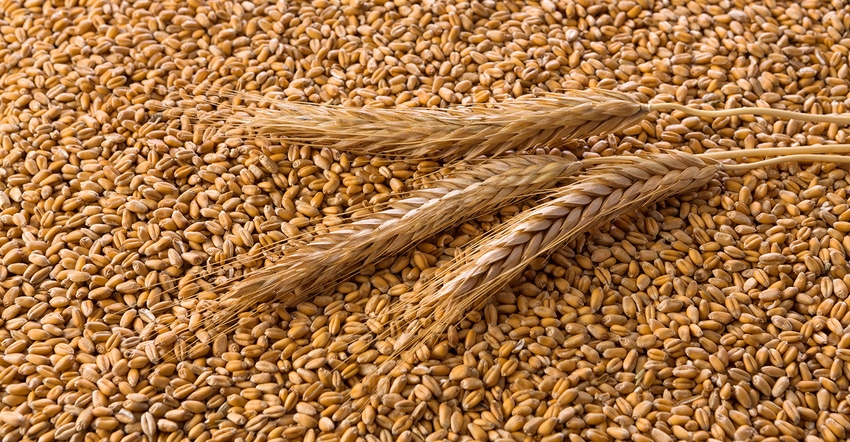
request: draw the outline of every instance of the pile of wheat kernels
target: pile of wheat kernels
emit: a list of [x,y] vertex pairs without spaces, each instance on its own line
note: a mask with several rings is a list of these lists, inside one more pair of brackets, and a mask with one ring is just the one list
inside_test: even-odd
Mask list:
[[[670,440],[835,441],[850,435],[850,311],[847,304],[850,219],[847,167],[828,164],[782,166],[719,179],[706,189],[624,217],[528,267],[523,278],[407,364],[405,373],[383,377],[370,396],[358,382],[389,358],[391,342],[368,342],[380,327],[382,310],[424,273],[517,208],[470,222],[343,281],[329,294],[289,309],[272,305],[241,317],[235,330],[221,335],[205,329],[204,303],[215,283],[265,265],[276,241],[340,224],[343,212],[385,201],[439,164],[347,156],[338,152],[246,140],[197,122],[192,111],[214,109],[219,99],[208,91],[247,91],[299,100],[371,106],[424,106],[492,102],[535,91],[596,86],[634,92],[637,96],[726,106],[761,105],[812,113],[845,112],[850,74],[849,7],[842,1],[623,0],[619,1],[304,1],[4,0],[0,6],[0,348],[0,436],[3,441],[240,441],[545,440]],[[709,148],[760,147],[847,139],[847,127],[736,117],[711,121],[674,114],[655,115],[619,136],[594,137],[570,148],[579,157],[668,148],[699,153]]]

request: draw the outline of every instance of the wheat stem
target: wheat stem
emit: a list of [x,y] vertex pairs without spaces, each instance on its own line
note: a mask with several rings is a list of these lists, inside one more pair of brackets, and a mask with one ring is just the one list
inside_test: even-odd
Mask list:
[[703,158],[709,158],[717,160],[727,159],[748,158],[805,154],[823,155],[824,154],[850,154],[850,144],[834,144],[832,145],[821,145],[790,147],[773,147],[765,149],[745,149],[728,151],[712,152],[698,154]]
[[811,154],[807,155],[788,155],[759,161],[750,163],[734,164],[724,164],[723,169],[730,172],[745,171],[768,166],[792,162],[804,162],[808,163],[815,162],[850,163],[850,157],[837,155],[822,155]]
[[820,123],[834,123],[844,125],[850,125],[850,115],[835,115],[808,114],[791,111],[770,108],[750,107],[745,107],[732,109],[714,110],[708,110],[693,108],[676,103],[658,102],[649,105],[650,111],[669,111],[674,110],[684,112],[690,115],[713,119],[734,116],[746,115],[769,116],[788,120],[792,119],[809,122]]

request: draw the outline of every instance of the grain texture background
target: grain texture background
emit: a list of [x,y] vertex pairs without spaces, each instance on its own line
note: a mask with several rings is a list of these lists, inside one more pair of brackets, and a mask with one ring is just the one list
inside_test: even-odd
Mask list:
[[[833,164],[787,164],[716,179],[696,191],[623,216],[558,249],[549,260],[533,260],[516,282],[399,365],[402,370],[363,385],[393,353],[394,341],[385,337],[389,308],[418,281],[431,276],[462,247],[526,207],[516,204],[441,233],[410,251],[367,265],[326,294],[292,308],[267,304],[239,317],[229,334],[206,330],[204,313],[216,303],[215,285],[276,262],[282,240],[311,238],[408,190],[444,165],[435,161],[400,161],[271,142],[219,123],[235,106],[265,105],[259,99],[233,98],[234,91],[279,99],[375,107],[493,103],[527,94],[596,87],[628,91],[638,98],[728,108],[754,104],[811,113],[846,112],[849,72],[848,6],[842,1],[469,1],[208,1],[4,0],[0,4],[0,426],[2,441],[173,441],[607,440],[843,440],[850,429],[847,253],[850,249],[847,169]],[[594,137],[536,153],[591,158],[641,151],[758,148],[848,140],[846,127],[742,116],[710,120],[658,112],[616,135]]]

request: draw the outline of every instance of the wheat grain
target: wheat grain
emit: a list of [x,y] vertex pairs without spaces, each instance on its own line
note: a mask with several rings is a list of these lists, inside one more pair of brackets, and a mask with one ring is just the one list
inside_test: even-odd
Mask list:
[[640,103],[630,95],[601,89],[590,89],[506,101],[494,106],[466,106],[443,109],[413,108],[393,109],[355,108],[336,106],[321,106],[277,100],[271,101],[272,109],[238,108],[239,114],[230,117],[228,123],[273,140],[334,148],[356,154],[441,159],[475,158],[481,156],[497,156],[510,151],[523,152],[537,147],[558,145],[567,140],[608,133],[627,127],[637,122],[649,112],[648,106]]
[[232,287],[223,298],[222,307],[234,312],[270,299],[275,295],[286,304],[291,305],[326,288],[331,283],[342,278],[356,267],[370,265],[384,257],[402,251],[431,236],[464,220],[491,213],[503,206],[531,196],[540,191],[551,188],[559,181],[579,171],[580,164],[570,159],[549,155],[529,155],[503,159],[493,159],[461,169],[444,179],[436,181],[433,188],[414,191],[408,197],[390,204],[390,208],[356,221],[325,235],[285,256],[275,265],[253,273]]
[[[460,327],[473,351],[442,352],[393,383],[392,397],[360,419],[337,400],[369,366],[368,358],[340,369],[333,359],[364,320],[357,310],[365,301],[334,295],[336,305],[301,305],[292,315],[253,313],[242,329],[216,340],[209,351],[181,344],[184,337],[203,330],[193,294],[210,284],[186,283],[185,273],[206,262],[230,276],[253,270],[263,261],[250,255],[259,246],[296,232],[310,232],[318,219],[290,207],[294,202],[333,216],[374,197],[389,197],[377,170],[349,167],[336,154],[217,135],[179,113],[181,106],[206,108],[193,99],[218,86],[299,100],[366,106],[441,106],[474,101],[496,102],[537,89],[623,86],[647,98],[737,106],[743,102],[820,114],[845,110],[847,53],[837,40],[848,22],[839,2],[688,2],[686,9],[663,2],[507,2],[121,2],[108,0],[93,2],[3,2],[3,15],[0,221],[3,376],[2,432],[4,440],[154,439],[159,440],[422,440],[427,439],[632,440],[840,440],[847,437],[847,304],[847,168],[832,164],[786,165],[728,179],[717,199],[644,211],[617,221],[630,235],[650,240],[632,254],[639,278],[609,257],[594,257],[594,269],[566,268],[571,275],[609,272],[618,281],[604,297],[594,295],[575,321],[563,297],[519,297],[516,315],[488,315],[505,335],[521,332],[519,322],[560,320],[557,327],[576,343],[578,323],[625,324],[580,349],[524,335],[517,342],[545,345],[551,355],[480,351],[481,329]],[[637,142],[677,148],[772,146],[847,140],[848,130],[837,125],[736,117],[711,123],[673,111],[628,132]],[[486,384],[456,393],[460,379],[446,379],[439,371],[460,364],[470,366],[464,389],[480,377]],[[612,247],[599,237],[575,257],[621,253],[628,237]],[[695,238],[672,270],[670,234]],[[610,137],[592,150],[604,154],[628,150],[639,144]],[[651,273],[654,254],[663,256],[669,271],[659,277]],[[179,111],[165,116],[152,110],[156,102]],[[396,183],[412,177],[386,164]],[[183,364],[157,356],[173,347]],[[229,270],[217,266],[235,257],[248,258]],[[281,343],[288,330],[306,337]],[[663,296],[644,289],[650,277]],[[344,188],[345,177],[365,181]]]
[[[578,177],[577,181],[557,191],[550,200],[508,221],[441,271],[439,276],[407,296],[404,302],[392,308],[396,313],[406,309],[403,315],[398,315],[388,330],[405,330],[397,340],[396,351],[403,351],[442,331],[447,326],[458,321],[469,307],[480,303],[517,276],[536,257],[548,255],[558,247],[597,226],[627,212],[703,186],[712,180],[722,166],[717,162],[682,153],[670,153],[607,159],[611,164],[594,167]],[[417,333],[423,328],[427,331],[422,334]]]

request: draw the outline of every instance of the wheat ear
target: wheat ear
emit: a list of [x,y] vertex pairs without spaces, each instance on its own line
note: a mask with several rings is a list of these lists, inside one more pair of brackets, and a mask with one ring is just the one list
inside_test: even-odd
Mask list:
[[[704,186],[720,171],[737,172],[791,161],[850,163],[850,157],[824,154],[818,152],[850,153],[850,145],[827,145],[821,146],[718,152],[696,155],[673,151],[661,154],[583,159],[582,164],[587,171],[576,177],[575,181],[555,192],[548,201],[508,221],[473,245],[447,266],[440,269],[437,277],[417,287],[388,311],[387,315],[394,318],[381,337],[396,336],[396,356],[421,344],[430,337],[439,335],[449,326],[459,321],[470,308],[486,302],[492,294],[517,277],[533,259],[546,255],[590,230],[625,213]],[[744,164],[722,164],[719,160],[776,156],[780,157]]]
[[578,236],[622,214],[679,194],[699,189],[711,181],[722,165],[712,160],[704,160],[694,155],[673,152],[666,154],[653,154],[642,156],[617,157],[611,166],[597,166],[578,176],[577,181],[556,192],[551,199],[528,211],[509,220],[450,265],[440,270],[439,276],[427,284],[394,308],[396,314],[408,310],[394,318],[388,331],[405,330],[396,342],[396,351],[401,352],[418,344],[428,337],[440,333],[448,326],[460,320],[470,307],[478,304],[519,275],[534,258],[547,255]]
[[383,257],[398,253],[464,220],[481,216],[555,186],[559,181],[578,172],[581,164],[572,160],[551,155],[528,155],[502,159],[493,159],[468,167],[434,183],[435,187],[412,192],[411,196],[390,204],[390,208],[354,222],[320,237],[308,244],[298,248],[274,265],[252,273],[232,287],[223,297],[222,307],[237,312],[258,302],[264,302],[274,297],[291,305],[326,288],[330,284],[352,272],[356,267],[373,264]]
[[636,123],[649,112],[649,107],[627,94],[597,88],[560,94],[548,94],[537,97],[523,97],[490,106],[478,105],[452,107],[444,109],[430,108],[406,108],[390,109],[326,106],[265,99],[273,108],[239,108],[248,115],[232,115],[227,123],[271,139],[317,146],[329,147],[360,155],[398,156],[447,160],[501,155],[509,151],[521,152],[539,147],[556,145],[566,140],[613,132]]

